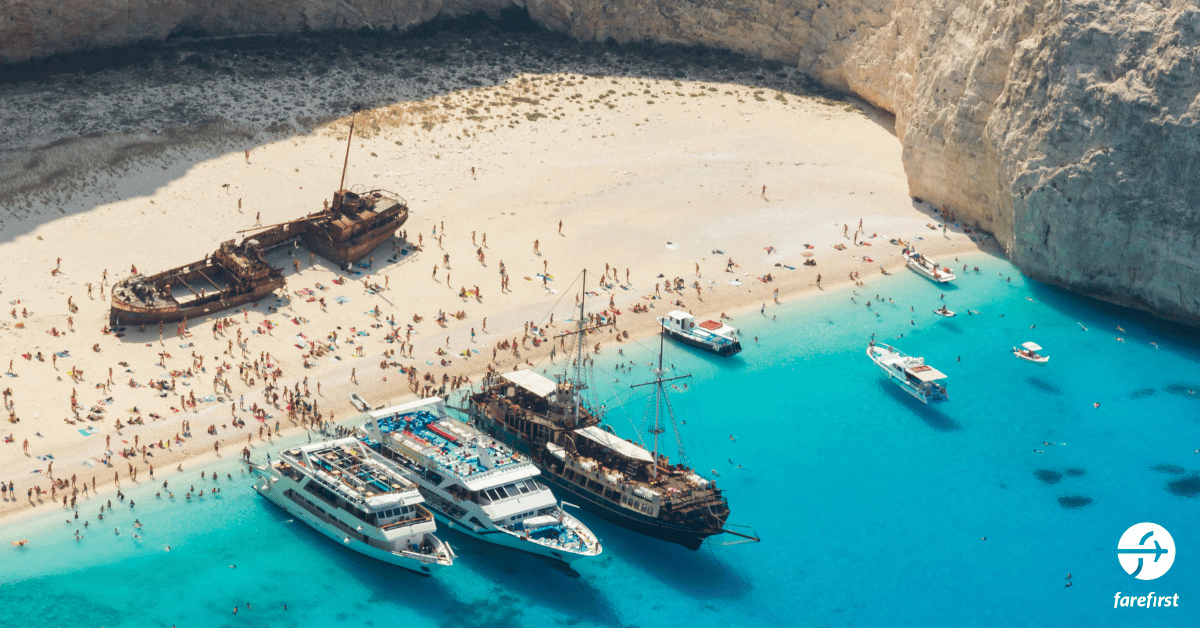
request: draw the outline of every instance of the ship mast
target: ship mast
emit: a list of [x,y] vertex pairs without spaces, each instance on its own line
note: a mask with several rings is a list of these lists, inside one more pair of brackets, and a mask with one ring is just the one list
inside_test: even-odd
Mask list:
[[653,453],[652,451],[653,463],[651,469],[650,476],[652,480],[657,478],[659,436],[663,431],[660,426],[660,419],[662,402],[662,398],[665,393],[663,389],[663,346],[665,334],[660,334],[660,351],[655,383],[655,409],[654,426],[652,430],[653,438]]
[[575,367],[575,375],[573,385],[574,404],[573,415],[573,427],[577,427],[579,423],[579,414],[581,401],[579,388],[581,380],[582,358],[582,352],[584,341],[584,305],[586,298],[586,269],[584,269],[582,276],[580,306],[578,318],[578,326],[577,355]]
[[[652,456],[653,461],[650,473],[651,480],[657,478],[659,435],[665,431],[661,427],[661,410],[664,405],[668,405],[668,411],[671,412],[663,383],[688,378],[692,375],[684,375],[667,378],[663,378],[664,369],[663,365],[664,335],[660,335],[660,350],[658,367],[656,371],[655,381],[632,385],[631,388],[636,388],[648,385],[655,384],[655,396],[654,425],[651,431],[654,439]],[[681,457],[683,457],[683,449],[678,430],[678,426],[674,424],[674,417],[672,412],[672,422],[675,428],[676,437]]]
[[349,129],[347,146],[341,178],[338,189],[340,193],[344,188],[344,182],[348,164],[348,159],[350,151],[354,125],[355,121],[355,113],[352,117]]

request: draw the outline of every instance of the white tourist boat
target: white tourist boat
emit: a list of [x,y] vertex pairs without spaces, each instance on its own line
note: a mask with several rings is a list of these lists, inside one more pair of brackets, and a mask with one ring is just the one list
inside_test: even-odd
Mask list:
[[268,465],[253,467],[258,476],[253,487],[258,493],[325,536],[359,553],[423,575],[431,575],[438,569],[452,565],[455,554],[450,546],[435,536],[436,522],[430,512],[421,506],[423,499],[416,485],[404,477],[396,465],[384,459],[354,437],[303,445],[280,453],[279,459]]
[[871,341],[866,353],[886,376],[908,393],[924,403],[947,401],[948,396],[945,386],[939,382],[946,379],[946,375],[934,368],[925,364],[923,358],[908,356],[893,347]]
[[1042,347],[1033,342],[1026,342],[1021,345],[1021,348],[1013,347],[1011,351],[1016,357],[1035,363],[1047,363],[1050,357],[1036,353],[1044,349]]
[[742,351],[736,329],[721,322],[710,320],[697,324],[692,314],[676,309],[664,317],[657,317],[663,333],[686,344],[724,356],[730,356]]
[[599,555],[603,548],[596,536],[580,521],[566,512],[549,489],[533,478],[541,472],[529,458],[470,426],[446,415],[442,398],[433,397],[368,413],[356,419],[364,421],[361,433],[368,442],[400,467],[409,479],[417,484],[438,520],[451,527],[482,540],[569,564],[577,559]]
[[945,283],[953,281],[957,278],[950,268],[940,265],[921,254],[909,245],[901,252],[908,267],[919,274],[938,283]]

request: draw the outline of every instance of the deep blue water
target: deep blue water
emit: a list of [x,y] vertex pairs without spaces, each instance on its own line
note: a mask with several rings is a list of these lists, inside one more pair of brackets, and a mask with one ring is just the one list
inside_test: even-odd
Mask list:
[[[29,538],[29,548],[0,550],[0,626],[651,626],[696,628],[738,626],[1191,626],[1200,621],[1200,454],[1200,345],[1183,330],[1026,281],[1004,261],[976,255],[955,287],[937,286],[906,272],[853,293],[849,290],[738,317],[747,349],[733,359],[719,359],[668,343],[666,361],[694,377],[672,397],[690,461],[728,491],[734,523],[761,535],[762,543],[711,545],[694,552],[631,534],[584,513],[580,515],[601,537],[606,552],[571,576],[530,557],[442,532],[461,554],[456,567],[426,580],[351,553],[304,528],[253,494],[238,465],[219,465],[221,494],[190,503],[154,499],[157,486],[133,490],[137,513],[121,507],[76,543],[62,513],[6,526],[0,539]],[[609,424],[626,437],[643,421],[643,401],[616,380],[645,381],[658,340],[649,339],[597,360],[595,393],[611,410]],[[925,408],[884,380],[863,354],[871,333],[949,374],[950,402]],[[1158,523],[1172,533],[1179,553],[1172,569],[1157,581],[1138,581],[1121,570],[1114,550],[1124,529],[1143,520]],[[1114,594],[1143,595],[1179,593],[1181,608],[1113,608]],[[1029,339],[1040,343],[1052,360],[1040,366],[1015,359],[1007,350]],[[212,484],[191,471],[168,477],[176,495]],[[933,316],[942,292],[956,319]],[[130,538],[134,515],[146,524],[142,540]],[[614,369],[617,359],[636,363],[631,373]],[[669,428],[664,451],[677,457]],[[97,504],[80,514],[94,524]]]

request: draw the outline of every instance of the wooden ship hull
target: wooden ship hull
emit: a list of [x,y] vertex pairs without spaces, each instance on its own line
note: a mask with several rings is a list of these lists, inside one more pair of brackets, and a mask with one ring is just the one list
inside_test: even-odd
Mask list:
[[542,478],[553,486],[556,492],[585,510],[630,531],[680,545],[690,550],[698,550],[706,538],[724,532],[718,524],[715,529],[709,525],[699,529],[683,525],[676,524],[616,506],[607,500],[584,488],[567,480],[558,474],[544,472]]
[[343,268],[358,262],[369,255],[375,248],[393,236],[408,218],[408,205],[398,196],[377,189],[362,195],[343,190],[335,194],[332,216],[309,222],[303,238],[304,244],[314,252]]
[[283,270],[269,266],[265,254],[282,247],[301,244],[343,268],[358,262],[391,237],[408,218],[408,208],[403,200],[377,190],[361,195],[343,190],[335,194],[335,211],[318,212],[297,220],[265,228],[235,246],[232,240],[222,244],[218,251],[203,260],[148,276],[137,274],[117,283],[112,290],[110,324],[116,326],[199,320],[225,310],[261,300],[284,285]]
[[[573,427],[564,422],[567,407],[547,400],[553,395],[533,393],[507,381],[492,378],[482,391],[468,397],[468,415],[473,426],[529,455],[542,472],[542,478],[570,495],[570,502],[629,530],[696,550],[710,536],[730,532],[723,527],[729,514],[728,505],[721,491],[707,481],[693,482],[691,470],[669,465],[665,457],[658,460],[658,479],[650,480],[647,472],[653,458],[648,451],[613,436],[609,438],[598,433],[598,420],[582,408],[580,422]],[[561,384],[556,389],[566,391]]]
[[283,271],[269,266],[255,244],[244,243],[235,247],[229,240],[215,254],[197,262],[149,276],[136,274],[114,285],[111,294],[110,324],[114,326],[181,321],[185,319],[198,320],[224,310],[260,300],[284,285]]
[[292,221],[252,230],[254,234],[235,246],[233,240],[223,243],[217,251],[203,260],[147,277],[137,273],[113,286],[109,324],[114,326],[200,319],[225,310],[259,300],[284,286],[283,270],[270,266],[265,257],[266,253],[283,246],[302,244],[341,268],[348,269],[393,235],[408,220],[407,202],[397,195],[380,190],[358,193],[343,188],[353,132],[352,120],[347,142],[347,151],[339,189],[324,210]]

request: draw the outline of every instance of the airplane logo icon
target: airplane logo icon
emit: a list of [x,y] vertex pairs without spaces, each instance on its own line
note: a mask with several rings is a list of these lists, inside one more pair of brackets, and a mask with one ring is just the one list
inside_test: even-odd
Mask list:
[[1161,577],[1170,569],[1174,561],[1175,549],[1173,538],[1164,528],[1153,523],[1145,522],[1130,527],[1122,536],[1118,544],[1118,560],[1127,573],[1139,579],[1151,580]]

